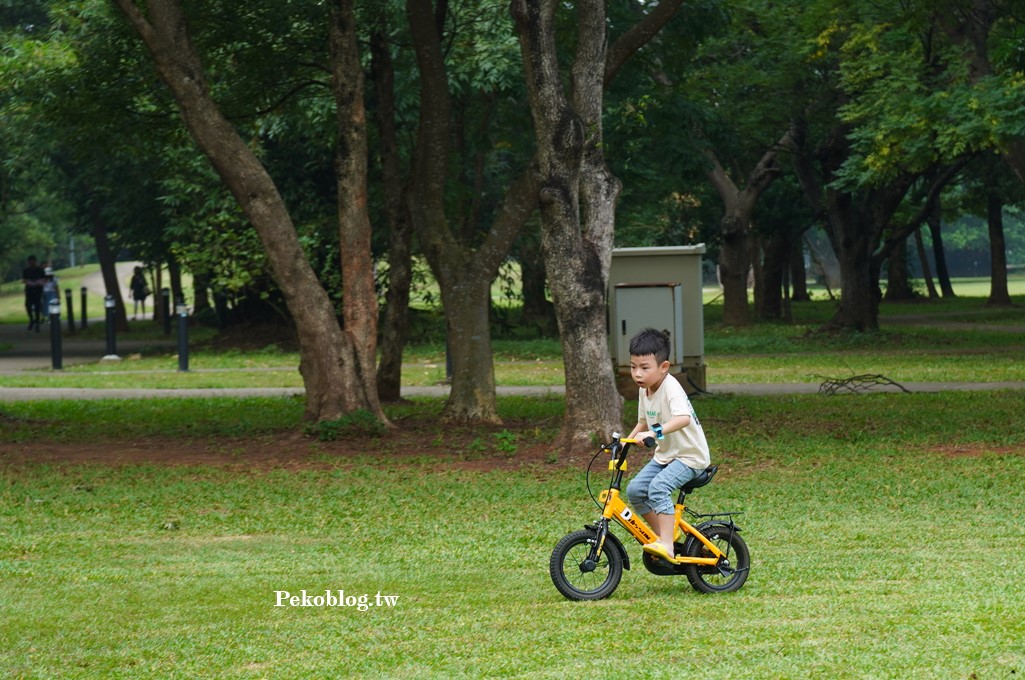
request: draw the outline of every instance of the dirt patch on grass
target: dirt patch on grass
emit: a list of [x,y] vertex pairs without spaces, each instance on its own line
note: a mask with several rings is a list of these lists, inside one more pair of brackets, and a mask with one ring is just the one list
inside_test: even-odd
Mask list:
[[924,452],[939,454],[949,458],[971,458],[980,457],[986,454],[1009,455],[1025,455],[1025,447],[1019,446],[997,446],[981,443],[961,443],[959,444],[947,444],[923,449]]

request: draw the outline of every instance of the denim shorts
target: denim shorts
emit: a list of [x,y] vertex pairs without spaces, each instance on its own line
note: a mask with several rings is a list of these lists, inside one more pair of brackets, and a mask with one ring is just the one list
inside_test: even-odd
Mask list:
[[653,511],[658,514],[674,515],[673,492],[681,487],[701,473],[678,460],[674,460],[667,464],[661,464],[653,459],[632,478],[627,487],[627,496],[634,511],[643,515]]

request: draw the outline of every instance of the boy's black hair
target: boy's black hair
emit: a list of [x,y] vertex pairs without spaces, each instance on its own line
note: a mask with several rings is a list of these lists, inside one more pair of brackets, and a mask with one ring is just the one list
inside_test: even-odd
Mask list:
[[670,352],[669,334],[665,331],[660,331],[649,327],[638,332],[630,339],[629,351],[632,356],[654,355],[658,364],[668,360]]

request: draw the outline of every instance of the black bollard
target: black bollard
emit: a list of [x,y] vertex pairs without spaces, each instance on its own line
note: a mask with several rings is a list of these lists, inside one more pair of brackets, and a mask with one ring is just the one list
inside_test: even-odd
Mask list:
[[68,330],[69,334],[74,335],[76,331],[73,309],[73,296],[72,292],[69,288],[65,290],[65,294],[67,306],[67,314]]
[[83,286],[80,290],[81,298],[80,312],[81,314],[81,329],[84,330],[87,328],[87,288]]
[[161,289],[161,310],[163,321],[165,335],[170,335],[171,331],[170,293],[168,288],[165,287]]
[[60,303],[59,297],[53,299],[49,304],[48,310],[50,323],[51,335],[51,346],[52,368],[56,370],[62,370],[62,343],[60,323]]
[[106,353],[105,360],[118,360],[116,349],[115,323],[116,305],[115,298],[111,295],[107,295],[104,300],[104,304],[106,315]]
[[177,303],[178,329],[178,368],[179,372],[187,372],[189,368],[188,343],[188,309],[183,300]]

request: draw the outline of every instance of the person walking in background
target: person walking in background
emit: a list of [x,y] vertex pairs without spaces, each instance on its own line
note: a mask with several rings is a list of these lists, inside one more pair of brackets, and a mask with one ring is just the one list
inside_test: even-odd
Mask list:
[[26,261],[27,265],[23,272],[22,280],[25,286],[25,305],[29,320],[28,330],[39,332],[42,315],[43,287],[46,275],[45,270],[39,266],[35,255],[30,255]]
[[150,290],[144,273],[142,267],[136,266],[129,284],[130,294],[134,302],[133,320],[140,316],[140,306],[141,308],[141,315],[145,317],[145,303],[146,299],[150,294]]

